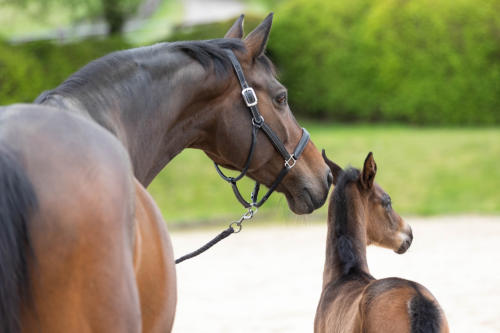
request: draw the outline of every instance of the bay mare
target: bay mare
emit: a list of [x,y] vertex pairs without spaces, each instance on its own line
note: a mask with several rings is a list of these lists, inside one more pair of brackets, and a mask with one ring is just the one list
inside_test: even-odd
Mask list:
[[372,153],[368,154],[361,172],[353,167],[343,170],[336,164],[327,158],[323,150],[323,155],[332,172],[335,188],[329,202],[326,253],[323,277],[323,288],[316,314],[314,329],[315,333],[326,332],[332,333],[363,332],[398,333],[444,333],[449,331],[446,318],[436,299],[425,287],[415,282],[398,278],[375,279],[369,272],[366,254],[366,245],[371,244],[391,249],[400,254],[406,252],[413,240],[412,228],[393,210],[390,196],[374,181],[377,169]]
[[[145,188],[168,162],[185,148],[200,148],[214,161],[228,168],[242,170],[250,145],[252,128],[249,113],[242,99],[240,87],[224,49],[231,49],[240,61],[248,81],[258,95],[260,111],[268,124],[292,152],[303,133],[288,107],[286,89],[276,80],[272,63],[264,54],[272,22],[271,14],[243,40],[242,15],[221,40],[167,43],[113,53],[87,65],[55,89],[42,94],[34,104],[14,105],[0,109],[0,279],[0,332],[168,332],[172,329],[176,303],[176,283],[174,259],[170,238],[159,210]],[[309,213],[323,204],[328,192],[330,172],[313,143],[309,142],[296,165],[276,189],[286,196],[290,209],[298,214]],[[267,138],[259,132],[256,150],[248,172],[250,177],[269,187],[285,163]]]

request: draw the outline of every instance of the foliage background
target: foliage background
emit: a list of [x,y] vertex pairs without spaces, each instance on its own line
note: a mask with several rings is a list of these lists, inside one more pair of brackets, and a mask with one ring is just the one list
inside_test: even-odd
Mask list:
[[292,100],[300,112],[342,120],[389,121],[424,124],[496,124],[500,120],[500,2],[495,0],[424,0],[414,1],[392,0],[357,0],[345,1],[294,0],[285,2],[273,30],[271,45],[275,59],[282,69],[284,81],[290,90]]
[[[422,0],[414,1],[392,0],[341,0],[337,1],[303,0],[280,1],[248,0],[255,7],[264,7],[264,11],[246,15],[245,28],[247,33],[258,24],[268,10],[275,10],[275,17],[267,52],[280,70],[280,78],[288,88],[292,110],[308,128],[316,145],[325,149],[339,164],[360,166],[368,151],[374,151],[379,167],[378,180],[394,199],[394,207],[403,214],[423,215],[476,213],[483,214],[500,214],[500,129],[500,29],[500,0]],[[0,105],[20,102],[31,102],[44,90],[53,88],[86,63],[110,52],[146,44],[143,36],[156,37],[158,33],[142,32],[111,37],[104,36],[67,42],[43,41],[14,44],[5,40],[0,42]],[[230,188],[219,179],[207,157],[199,151],[187,150],[168,165],[149,188],[167,220],[184,225],[233,217],[241,212]],[[222,38],[232,20],[194,26],[171,25],[170,34],[154,40],[165,41]],[[283,196],[275,195],[259,214],[280,219],[290,214]],[[168,0],[159,12],[176,12],[175,0]],[[246,191],[250,193],[251,183],[246,182]]]
[[[436,1],[368,0],[335,1],[313,0],[271,1],[278,11],[269,43],[269,53],[281,70],[281,78],[290,91],[290,100],[296,113],[306,117],[347,121],[394,122],[414,124],[491,125],[500,123],[500,15],[500,0],[440,0]],[[0,101],[5,104],[15,101],[29,102],[42,89],[52,88],[82,65],[113,50],[134,46],[121,37],[87,40],[61,46],[50,42],[37,42],[32,45],[11,46],[4,42],[0,44],[0,71],[6,74],[1,75]],[[223,36],[230,21],[191,27],[180,27],[162,40],[210,39]],[[262,16],[248,15],[246,22],[248,31],[258,23]],[[41,72],[42,81],[32,78]]]

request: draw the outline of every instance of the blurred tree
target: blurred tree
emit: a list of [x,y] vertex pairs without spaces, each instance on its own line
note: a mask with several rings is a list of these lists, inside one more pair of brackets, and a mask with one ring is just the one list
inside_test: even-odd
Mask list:
[[108,29],[108,34],[115,35],[121,33],[128,17],[134,14],[143,0],[0,0],[0,6],[5,5],[12,5],[21,7],[27,10],[31,13],[38,16],[42,16],[57,8],[64,8],[69,10],[75,21],[86,19],[94,20],[97,19],[102,19],[107,23]]

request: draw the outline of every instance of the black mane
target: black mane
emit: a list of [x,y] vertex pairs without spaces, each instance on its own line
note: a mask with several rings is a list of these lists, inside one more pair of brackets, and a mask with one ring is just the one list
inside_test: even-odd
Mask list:
[[342,267],[343,274],[346,275],[357,269],[360,265],[359,258],[354,247],[352,238],[349,234],[349,230],[348,221],[349,223],[348,207],[349,199],[346,193],[346,187],[351,183],[358,180],[360,176],[360,170],[350,167],[343,171],[340,175],[335,186],[331,204],[334,205],[335,217],[335,239],[338,258]]
[[[203,41],[184,41],[168,43],[161,43],[149,46],[114,52],[91,62],[72,75],[55,89],[44,92],[34,101],[38,104],[57,105],[64,108],[58,96],[68,97],[80,103],[90,114],[95,121],[116,135],[120,130],[115,123],[116,118],[103,110],[117,110],[125,114],[124,119],[131,123],[136,123],[140,118],[144,120],[144,115],[136,111],[148,112],[148,110],[158,110],[159,99],[155,97],[155,89],[162,88],[154,84],[158,80],[170,80],[169,75],[174,69],[182,65],[181,58],[187,56],[200,64],[208,71],[212,71],[219,79],[233,73],[232,64],[224,50],[228,49],[236,51],[246,52],[243,41],[238,39],[214,39]],[[256,60],[275,73],[271,63],[267,57],[263,55]],[[171,81],[170,85],[175,85],[175,81]]]
[[212,66],[216,75],[224,75],[228,73],[228,70],[232,69],[231,63],[224,50],[227,49],[241,51],[245,50],[243,42],[237,39],[212,39],[214,40],[198,41],[191,41],[175,42],[170,44],[170,48],[180,50],[201,64],[206,70]]
[[243,41],[236,39],[216,39],[204,41],[191,41],[167,43],[161,43],[150,46],[114,52],[91,62],[72,75],[55,89],[44,92],[34,101],[38,104],[60,104],[57,96],[70,97],[80,102],[91,114],[95,121],[103,126],[113,133],[117,132],[111,116],[99,110],[120,110],[127,113],[127,119],[132,122],[137,120],[133,117],[138,117],[136,110],[156,110],[158,101],[153,97],[154,79],[167,77],[172,68],[179,66],[176,54],[180,53],[186,55],[198,62],[207,70],[213,70],[217,76],[226,75],[232,71],[232,65],[224,49],[239,50],[245,50]]
[[[69,94],[77,94],[82,87],[90,88],[95,91],[94,87],[106,87],[119,82],[131,80],[140,85],[151,79],[142,75],[136,68],[144,66],[144,60],[151,59],[153,65],[160,73],[169,67],[167,61],[167,53],[173,51],[180,51],[198,62],[207,70],[211,68],[217,76],[223,76],[231,73],[232,65],[224,49],[245,52],[245,47],[242,40],[236,39],[222,39],[204,40],[202,41],[184,41],[168,43],[160,43],[155,45],[113,52],[89,63],[73,74],[69,78],[56,88],[50,91],[43,92],[35,101],[35,103],[43,103],[51,94],[55,93],[64,95]],[[274,73],[274,68],[271,62],[266,56],[262,55],[256,59]],[[128,93],[128,87],[122,87]]]

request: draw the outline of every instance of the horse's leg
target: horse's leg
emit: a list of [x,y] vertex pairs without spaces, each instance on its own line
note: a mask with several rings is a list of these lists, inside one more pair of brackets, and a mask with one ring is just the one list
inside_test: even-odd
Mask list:
[[[120,143],[106,131],[88,122],[63,113],[51,113],[48,120],[43,111],[34,116],[19,122],[16,149],[21,153],[38,200],[38,208],[29,224],[29,236],[34,255],[29,267],[32,301],[24,303],[21,313],[23,332],[141,332],[140,305],[133,263],[135,190],[128,156]],[[36,124],[28,131],[23,131],[22,126]]]
[[[119,226],[131,223],[124,215],[104,212],[104,209],[118,208],[111,205],[107,207],[91,204],[79,195],[75,199],[86,205],[80,209],[74,207],[71,211],[48,211],[44,201],[41,213],[32,221],[35,226],[30,233],[35,256],[31,271],[34,302],[34,306],[28,308],[23,326],[25,332],[140,332],[140,317],[139,300],[133,270],[131,246],[126,234]],[[64,204],[76,205],[76,202],[63,201]],[[109,204],[106,199],[103,204]]]
[[136,190],[136,237],[134,263],[141,305],[143,332],[170,332],[174,321],[176,302],[176,275],[174,257],[170,237],[167,231],[165,223],[154,201],[140,183],[136,180],[135,184]]

